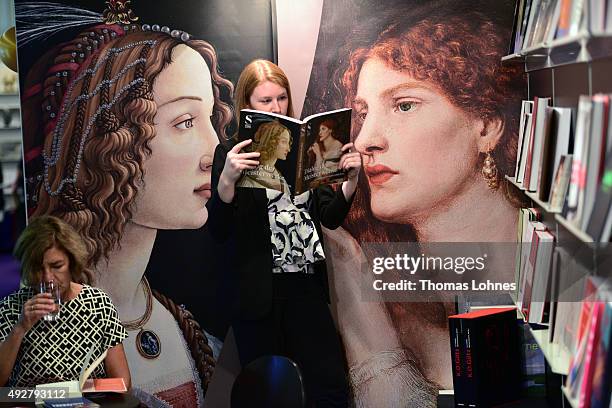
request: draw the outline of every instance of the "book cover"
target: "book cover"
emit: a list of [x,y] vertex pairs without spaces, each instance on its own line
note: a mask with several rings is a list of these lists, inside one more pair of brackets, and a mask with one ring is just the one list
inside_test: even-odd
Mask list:
[[585,4],[586,0],[572,0],[572,7],[570,15],[569,27],[568,34],[570,36],[576,36],[585,25]]
[[557,167],[551,188],[549,199],[550,209],[550,213],[558,213],[562,211],[564,202],[566,197],[570,181],[572,166],[572,155],[563,155],[560,159],[559,163]]
[[606,140],[608,133],[609,98],[609,95],[598,94],[593,96],[592,101],[593,104],[591,125],[588,149],[584,170],[586,173],[584,176],[585,183],[584,192],[584,197],[582,203],[582,208],[578,210],[580,215],[578,227],[585,232],[593,209],[598,187],[600,181],[604,166],[606,150]]
[[572,0],[560,0],[560,12],[559,21],[556,33],[555,38],[561,38],[567,36],[569,32],[571,14],[572,6]]
[[251,139],[252,143],[243,150],[260,152],[259,165],[254,170],[246,170],[236,186],[243,187],[276,189],[286,193],[299,194],[322,184],[332,184],[346,180],[346,174],[339,166],[339,161],[342,154],[341,147],[350,141],[351,109],[341,109],[310,116],[302,121],[273,113],[244,109],[240,114],[238,137],[239,141]]
[[531,295],[533,276],[537,255],[538,242],[539,238],[536,232],[545,230],[546,228],[542,222],[534,221],[529,221],[525,230],[524,238],[522,245],[523,254],[521,258],[522,263],[521,268],[519,286],[519,294],[517,300],[517,304],[527,320],[531,299]]
[[76,398],[72,398],[52,399],[44,400],[44,407],[47,408],[96,408],[100,407],[100,405],[86,398],[80,397]]
[[531,293],[531,298],[528,321],[530,323],[547,324],[550,304],[549,300],[550,280],[552,257],[555,239],[554,235],[547,231],[535,231],[538,237],[536,261],[534,268],[533,285]]
[[468,405],[467,400],[462,392],[465,388],[465,378],[466,374],[465,365],[465,356],[462,356],[462,344],[464,340],[461,336],[462,332],[459,319],[449,320],[449,329],[451,353],[451,360],[453,375],[453,386],[455,391],[454,395],[455,401],[455,406],[462,407],[467,407]]
[[527,167],[528,155],[528,151],[530,147],[533,135],[532,133],[533,127],[533,121],[534,117],[533,113],[527,113],[524,126],[525,126],[523,139],[522,139],[520,156],[517,156],[519,160],[518,165],[518,169],[516,179],[517,184],[524,185],[526,179],[525,176]]
[[542,137],[540,141],[541,147],[538,157],[536,184],[535,189],[537,192],[539,198],[543,200],[548,196],[550,186],[551,170],[552,159],[553,160],[556,133],[551,133],[551,122],[553,118],[553,114],[554,110],[550,107],[545,107],[545,122]]
[[607,241],[610,233],[610,231],[605,231],[607,217],[612,207],[612,152],[609,152],[605,165],[604,173],[599,184],[599,188],[597,192],[593,208],[587,224],[586,231],[589,236],[593,238],[594,241]]
[[521,24],[521,28],[518,40],[515,48],[515,52],[518,52],[524,48],[525,40],[526,35],[529,23],[531,12],[532,0],[526,0],[525,9],[523,15],[523,19]]
[[518,0],[515,5],[514,18],[513,22],[512,33],[510,37],[510,43],[508,49],[508,54],[511,54],[515,52],[517,40],[520,34],[520,26],[525,5],[525,0]]
[[541,4],[543,0],[532,0],[529,16],[522,49],[524,50],[529,48],[535,45],[533,41],[536,29],[539,14],[541,10]]
[[590,122],[592,107],[591,97],[587,95],[580,95],[574,137],[574,145],[570,183],[563,211],[563,215],[568,221],[572,221],[578,217],[578,211],[580,196],[584,194],[584,190],[586,167],[586,154],[588,151],[588,144],[590,129]]
[[523,143],[527,130],[528,114],[531,114],[531,111],[533,103],[532,101],[522,101],[520,121],[519,128],[519,137],[517,147],[517,156],[515,170],[514,175],[516,181],[518,181],[518,176],[521,159],[521,155],[523,154]]
[[525,186],[527,191],[536,191],[538,186],[538,180],[541,167],[542,157],[542,152],[549,127],[550,117],[547,111],[551,98],[538,98],[537,103],[534,103],[535,117],[535,121],[533,125],[533,132],[532,139],[528,153],[528,161],[527,165]]
[[612,386],[612,292],[608,291],[603,297],[604,304],[601,318],[599,338],[594,350],[594,365],[591,398],[591,408],[608,408],[611,402]]
[[532,334],[529,324],[519,320],[522,335],[521,339],[522,349],[522,383],[523,395],[528,396],[544,396],[546,392],[545,385],[545,357],[537,342]]
[[550,107],[546,109],[550,117],[550,128],[546,142],[538,185],[538,193],[541,200],[549,202],[551,186],[553,181],[555,172],[558,167],[561,156],[568,154],[571,128],[571,109],[567,108]]
[[587,336],[586,337],[586,347],[584,359],[584,371],[579,388],[579,408],[587,408],[591,407],[591,396],[595,363],[595,358],[594,353],[596,349],[595,346],[599,339],[602,312],[604,304],[601,302],[596,302],[593,307],[591,315],[591,319]]
[[521,368],[517,319],[515,307],[482,309],[467,313],[449,316],[449,327],[451,320],[458,320],[454,327],[460,327],[461,333],[464,339],[462,343],[461,356],[465,361],[465,382],[458,384],[460,388],[455,388],[455,398],[471,407],[486,407],[518,399],[520,394]]

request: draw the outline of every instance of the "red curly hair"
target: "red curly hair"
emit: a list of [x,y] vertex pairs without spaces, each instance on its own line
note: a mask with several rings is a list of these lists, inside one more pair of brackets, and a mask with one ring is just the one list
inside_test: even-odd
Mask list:
[[[498,181],[510,201],[518,206],[519,202],[503,177],[514,172],[517,147],[519,101],[524,97],[525,79],[521,67],[500,64],[508,39],[506,34],[485,15],[476,11],[469,11],[461,15],[428,16],[418,21],[406,18],[393,21],[380,33],[372,46],[356,48],[351,54],[341,78],[341,83],[345,91],[345,103],[351,106],[356,94],[357,84],[361,69],[366,60],[373,58],[381,59],[391,69],[407,73],[416,79],[431,84],[442,92],[451,103],[473,117],[488,122],[499,119],[503,124],[503,134],[491,153],[498,167]],[[370,208],[367,182],[362,177],[356,198],[356,205],[350,215],[347,225],[360,241],[402,241],[415,239],[413,232],[406,232],[402,225],[403,232],[389,224],[374,220]],[[359,121],[354,120],[353,140],[360,132]]]

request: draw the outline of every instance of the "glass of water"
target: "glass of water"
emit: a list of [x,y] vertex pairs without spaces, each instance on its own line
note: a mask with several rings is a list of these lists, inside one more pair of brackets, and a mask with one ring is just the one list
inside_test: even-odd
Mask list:
[[39,293],[47,293],[51,294],[55,304],[55,308],[53,312],[49,313],[43,317],[43,321],[58,321],[60,316],[60,310],[61,302],[60,289],[58,284],[51,280],[51,281],[44,282],[40,282]]

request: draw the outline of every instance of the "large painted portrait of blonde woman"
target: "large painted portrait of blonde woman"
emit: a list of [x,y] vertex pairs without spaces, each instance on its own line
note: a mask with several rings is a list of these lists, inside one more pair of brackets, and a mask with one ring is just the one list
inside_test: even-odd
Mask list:
[[[221,70],[219,53],[206,34],[223,44],[221,32],[188,30],[203,26],[200,17],[215,9],[215,2],[190,2],[191,14],[181,13],[183,25],[167,2],[92,1],[36,2],[16,1],[17,36],[20,59],[27,203],[29,218],[51,214],[68,222],[81,234],[89,253],[88,266],[94,271],[94,283],[109,294],[130,337],[123,342],[131,373],[133,392],[146,406],[202,406],[228,325],[223,297],[230,298],[215,267],[220,262],[213,254],[221,255],[204,230],[209,217],[206,205],[211,195],[211,169],[214,147],[226,141],[232,119],[231,100],[233,85]],[[227,66],[241,69],[235,50]],[[259,11],[269,18],[269,9]],[[169,230],[168,239],[158,239]],[[170,239],[180,245],[167,246]]]

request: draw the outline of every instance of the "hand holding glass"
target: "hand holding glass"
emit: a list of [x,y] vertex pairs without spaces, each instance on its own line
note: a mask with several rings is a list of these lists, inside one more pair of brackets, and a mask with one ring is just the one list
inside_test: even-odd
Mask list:
[[55,307],[54,311],[43,316],[43,320],[48,321],[58,321],[60,316],[59,315],[61,303],[61,297],[60,292],[59,285],[52,281],[45,282],[40,282],[39,293],[47,293],[51,295],[54,301]]

